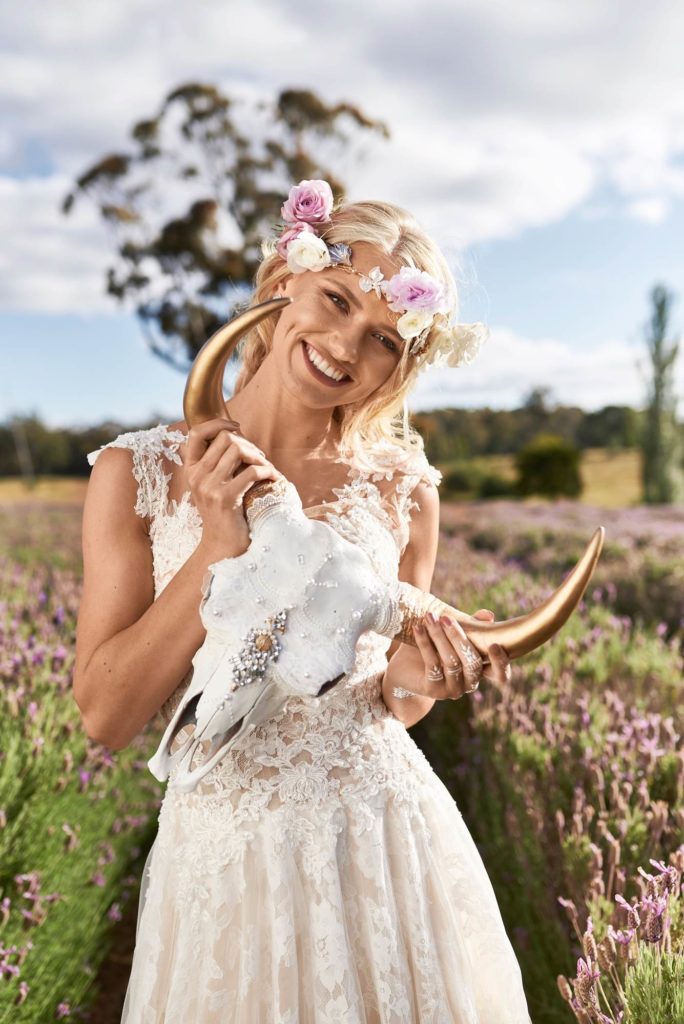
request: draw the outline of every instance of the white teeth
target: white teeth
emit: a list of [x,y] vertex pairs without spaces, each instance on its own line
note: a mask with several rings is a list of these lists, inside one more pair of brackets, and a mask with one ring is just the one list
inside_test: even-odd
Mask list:
[[311,362],[327,376],[337,381],[341,380],[347,376],[347,375],[338,371],[331,367],[313,350],[309,344],[305,342],[306,349]]

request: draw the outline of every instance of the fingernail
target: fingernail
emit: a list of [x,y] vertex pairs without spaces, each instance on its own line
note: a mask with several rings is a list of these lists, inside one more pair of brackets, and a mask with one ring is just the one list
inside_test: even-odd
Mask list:
[[420,634],[424,633],[425,627],[420,622],[416,622],[413,628],[416,632]]
[[440,616],[440,622],[445,626],[452,626],[453,624],[452,620],[447,615],[444,615]]
[[437,624],[438,619],[437,618],[434,613],[430,611],[430,612],[426,613],[428,614],[429,621],[433,624]]

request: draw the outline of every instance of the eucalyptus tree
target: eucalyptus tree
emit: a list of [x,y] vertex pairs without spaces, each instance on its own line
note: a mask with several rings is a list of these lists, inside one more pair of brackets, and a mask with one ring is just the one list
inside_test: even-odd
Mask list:
[[227,95],[213,84],[187,83],[169,92],[156,115],[131,126],[131,151],[104,154],[81,174],[61,205],[67,215],[82,196],[94,202],[111,236],[116,256],[106,275],[106,291],[117,300],[133,306],[150,351],[184,373],[209,335],[249,303],[250,287],[261,258],[260,243],[272,230],[290,186],[301,179],[326,178],[336,199],[344,199],[345,186],[332,168],[350,160],[350,154],[362,153],[366,140],[390,137],[386,123],[371,119],[352,103],[328,104],[310,90],[285,89],[272,100]]

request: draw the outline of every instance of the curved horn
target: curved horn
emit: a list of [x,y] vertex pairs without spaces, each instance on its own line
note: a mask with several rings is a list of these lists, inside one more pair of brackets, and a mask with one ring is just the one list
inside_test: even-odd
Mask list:
[[190,370],[183,397],[183,409],[186,422],[191,427],[215,417],[226,417],[226,412],[222,384],[227,361],[243,335],[272,313],[280,310],[293,301],[290,297],[271,299],[251,307],[222,326],[206,341],[197,354]]
[[[543,644],[562,627],[579,602],[593,574],[603,546],[605,529],[600,525],[595,531],[583,555],[559,587],[536,608],[525,615],[499,622],[487,622],[473,617],[406,583],[402,584],[402,624],[394,638],[416,647],[412,626],[428,611],[451,616],[461,624],[469,639],[480,652],[486,663],[488,645],[497,643],[504,647],[511,660],[530,652]],[[199,351],[190,370],[183,397],[184,416],[189,428],[214,417],[225,417],[226,413],[222,384],[226,363],[243,334],[271,314],[280,310],[293,301],[290,297],[278,297],[253,306],[224,325],[209,338]],[[273,487],[273,481],[262,481],[253,485],[242,500],[247,509],[257,496]]]
[[579,602],[593,574],[603,546],[605,527],[598,526],[582,556],[558,588],[537,607],[525,615],[498,622],[488,622],[473,617],[406,583],[402,584],[402,606],[404,610],[401,627],[395,638],[417,647],[412,628],[414,623],[428,611],[453,617],[461,624],[469,639],[485,658],[489,644],[496,643],[504,647],[511,660],[530,652],[543,644],[563,626]]
[[[205,343],[196,355],[188,376],[183,397],[183,410],[186,423],[191,427],[216,417],[226,417],[226,408],[223,396],[223,378],[227,362],[242,336],[268,316],[283,309],[294,300],[290,297],[278,297],[263,302],[249,308],[218,329]],[[247,510],[256,497],[273,486],[273,481],[260,481],[252,486],[244,496],[243,505]]]

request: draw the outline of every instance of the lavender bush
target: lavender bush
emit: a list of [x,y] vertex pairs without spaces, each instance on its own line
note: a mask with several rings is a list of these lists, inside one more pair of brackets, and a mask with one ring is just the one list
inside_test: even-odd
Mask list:
[[[678,1004],[667,1003],[681,974],[681,902],[671,890],[667,912],[656,913],[663,892],[629,891],[652,860],[664,866],[680,855],[684,835],[681,691],[683,673],[684,515],[668,509],[595,510],[563,501],[554,506],[490,502],[443,507],[443,528],[433,591],[466,611],[488,606],[500,617],[515,615],[544,598],[576,560],[598,522],[607,526],[607,545],[584,602],[553,641],[515,665],[511,683],[501,690],[485,682],[471,698],[438,704],[411,732],[455,797],[480,848],[520,961],[534,1024],[571,1023],[583,1007],[570,1005],[592,986],[609,1021],[624,1009],[622,1024],[661,1024]],[[4,699],[0,727],[0,1022],[87,1019],[96,972],[127,901],[136,901],[142,861],[156,828],[160,788],[146,770],[146,759],[158,740],[151,733],[115,756],[85,737],[70,690],[74,653],[74,627],[80,592],[79,507],[16,506],[0,509],[0,659]],[[651,915],[662,918],[663,936],[629,957],[629,968],[614,965],[625,999],[606,965],[630,925],[618,896],[627,901],[654,900]],[[584,963],[573,979],[573,964]]]
[[77,508],[14,507],[0,510],[0,670],[2,693],[0,732],[0,1021],[15,1024],[84,1017],[97,967],[107,951],[109,936],[128,900],[137,898],[142,860],[155,830],[161,788],[147,771],[143,755],[150,740],[143,739],[115,756],[85,736],[71,692],[75,622],[80,592],[79,519]]
[[[681,741],[682,642],[684,638],[682,593],[684,519],[673,519],[657,538],[640,533],[633,522],[644,523],[641,509],[613,513],[607,527],[607,551],[579,608],[553,641],[514,665],[513,678],[505,689],[484,683],[469,701],[439,703],[413,734],[454,795],[483,854],[521,964],[534,1024],[573,1020],[567,1006],[562,1006],[555,981],[581,953],[561,901],[571,901],[582,930],[591,916],[596,929],[603,932],[614,917],[615,894],[624,891],[627,876],[650,858],[665,861],[684,842],[684,758]],[[541,601],[576,561],[595,526],[607,518],[602,511],[570,506],[573,515],[587,519],[569,526],[558,509],[516,507],[504,502],[474,506],[449,509],[432,590],[466,611],[489,606],[499,618],[513,616]],[[631,615],[616,612],[635,599],[635,574],[650,600]],[[657,573],[641,573],[644,562],[658,567]]]

